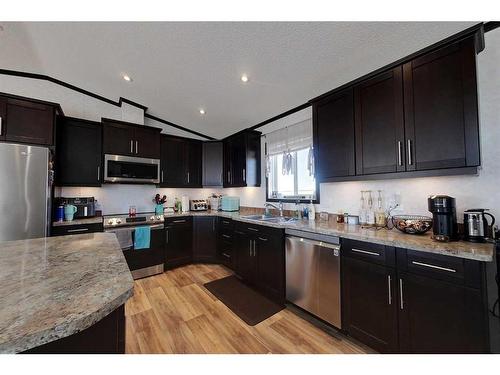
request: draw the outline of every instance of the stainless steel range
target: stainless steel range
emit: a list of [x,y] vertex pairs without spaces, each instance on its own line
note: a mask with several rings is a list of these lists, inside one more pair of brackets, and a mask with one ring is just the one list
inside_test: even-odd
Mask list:
[[[151,214],[139,214],[132,217],[125,215],[109,215],[104,217],[104,231],[114,233],[118,240],[134,279],[146,277],[164,272],[164,263],[165,259],[164,246],[165,240],[164,217]],[[135,228],[144,226],[148,226],[151,228],[150,247],[145,249],[135,249],[134,245],[135,233]]]

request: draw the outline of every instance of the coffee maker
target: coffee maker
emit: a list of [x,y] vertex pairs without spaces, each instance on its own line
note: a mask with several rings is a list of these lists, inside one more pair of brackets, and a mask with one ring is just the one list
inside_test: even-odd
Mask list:
[[428,210],[433,214],[433,234],[432,238],[437,241],[441,241],[445,242],[450,241],[455,241],[459,239],[456,212],[456,205],[455,198],[444,195],[435,195],[428,198]]
[[[464,240],[472,242],[485,242],[488,232],[488,228],[491,228],[491,233],[493,233],[493,226],[495,222],[494,216],[489,213],[485,212],[487,209],[469,209],[464,212]],[[486,217],[488,215],[491,219],[491,224],[488,224]]]

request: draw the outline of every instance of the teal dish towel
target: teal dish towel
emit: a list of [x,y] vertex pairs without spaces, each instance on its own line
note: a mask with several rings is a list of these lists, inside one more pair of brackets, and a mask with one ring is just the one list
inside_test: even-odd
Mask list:
[[143,227],[139,227],[135,228],[134,244],[134,248],[135,250],[146,249],[150,248],[151,229],[148,225]]

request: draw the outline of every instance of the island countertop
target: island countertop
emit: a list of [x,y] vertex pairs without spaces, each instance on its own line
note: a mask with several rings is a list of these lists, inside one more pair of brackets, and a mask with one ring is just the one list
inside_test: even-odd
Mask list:
[[0,242],[0,353],[18,353],[74,334],[91,326],[125,303],[133,294],[133,279],[115,235],[108,233],[93,233],[78,235],[43,238],[16,241]]

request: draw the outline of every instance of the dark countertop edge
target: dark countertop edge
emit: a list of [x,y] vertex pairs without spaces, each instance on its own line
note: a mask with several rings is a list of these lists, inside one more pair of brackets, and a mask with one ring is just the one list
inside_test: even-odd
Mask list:
[[28,336],[19,337],[16,341],[7,341],[0,344],[0,354],[13,354],[20,353],[33,348],[67,337],[87,329],[101,320],[122,305],[133,295],[134,285],[132,280],[130,287],[119,296],[112,301],[106,303],[104,307],[98,310],[92,312],[80,318],[76,321],[61,324],[42,331],[36,332]]

